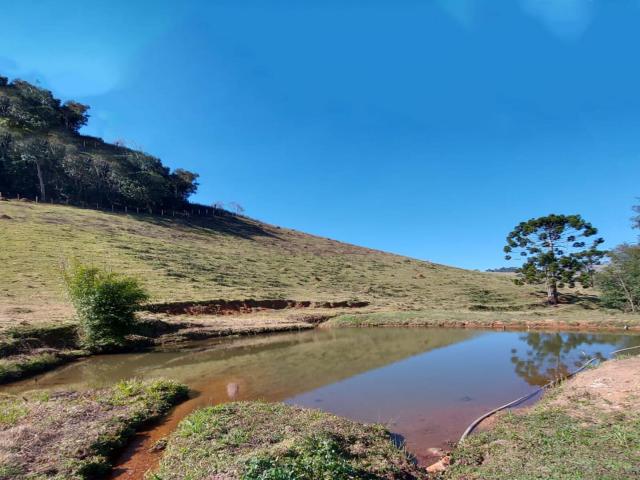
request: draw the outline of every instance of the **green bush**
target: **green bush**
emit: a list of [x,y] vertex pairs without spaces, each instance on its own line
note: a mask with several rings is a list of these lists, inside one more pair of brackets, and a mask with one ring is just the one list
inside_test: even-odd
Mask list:
[[127,335],[133,333],[136,325],[135,312],[143,301],[148,300],[148,295],[137,279],[91,266],[76,264],[71,268],[65,270],[64,277],[68,292],[76,310],[80,323],[80,330],[82,341],[87,348],[98,350],[103,350],[121,346],[124,342]]

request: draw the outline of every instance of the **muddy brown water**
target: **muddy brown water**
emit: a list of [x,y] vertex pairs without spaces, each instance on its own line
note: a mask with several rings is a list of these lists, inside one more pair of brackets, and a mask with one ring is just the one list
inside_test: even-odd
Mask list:
[[138,435],[120,458],[113,479],[142,479],[146,470],[156,467],[159,455],[149,450],[155,443],[173,431],[179,421],[196,408],[228,401],[262,399],[316,408],[360,421],[382,423],[406,442],[407,449],[422,463],[428,463],[433,457],[429,450],[455,441],[470,422],[482,413],[527,393],[557,376],[573,370],[593,356],[607,358],[610,352],[618,348],[640,345],[640,336],[599,333],[500,332],[475,330],[423,328],[373,328],[369,329],[321,329],[292,333],[201,342],[183,350],[96,356],[26,381],[3,387],[0,391],[15,393],[36,389],[81,389],[107,386],[126,378],[170,378],[186,383],[195,392],[191,399],[175,408],[162,423]]

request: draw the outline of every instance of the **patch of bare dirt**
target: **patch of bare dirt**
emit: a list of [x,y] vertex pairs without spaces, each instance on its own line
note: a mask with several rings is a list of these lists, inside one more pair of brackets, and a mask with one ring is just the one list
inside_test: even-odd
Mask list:
[[[640,410],[640,356],[604,362],[600,367],[584,371],[566,383],[557,396],[550,401],[550,405],[561,406],[570,406],[569,413],[574,412],[576,416],[581,416],[581,408],[582,403],[588,403],[591,410],[595,409],[600,412],[611,412],[631,409]],[[588,398],[588,402],[583,401]]]
[[73,310],[70,304],[53,302],[39,303],[35,302],[27,305],[13,302],[4,298],[0,305],[0,332],[5,329],[21,326],[35,326],[45,324],[63,323],[73,317]]
[[256,300],[252,299],[240,300],[224,300],[217,300],[190,302],[175,302],[159,304],[152,304],[147,306],[146,310],[153,313],[165,313],[173,315],[230,315],[240,313],[248,313],[267,310],[276,310],[310,308],[361,308],[369,305],[369,302],[359,301],[344,301],[322,302],[301,301],[281,299],[265,300]]
[[144,319],[152,319],[162,324],[176,326],[175,330],[164,332],[155,339],[156,343],[162,345],[234,335],[252,335],[264,333],[293,331],[311,329],[320,322],[331,317],[327,314],[317,314],[313,317],[292,315],[287,315],[283,312],[276,313],[267,311],[232,315],[200,315],[195,318],[191,315],[147,314]]

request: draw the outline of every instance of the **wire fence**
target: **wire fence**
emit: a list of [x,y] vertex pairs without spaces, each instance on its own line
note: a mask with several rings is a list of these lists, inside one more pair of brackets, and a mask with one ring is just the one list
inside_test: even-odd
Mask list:
[[50,197],[43,200],[37,196],[33,197],[24,196],[19,193],[5,192],[0,192],[0,200],[8,200],[56,205],[66,205],[81,208],[123,214],[149,215],[167,217],[204,217],[243,216],[220,207],[208,207],[203,205],[191,204],[183,208],[148,206],[146,207],[134,206],[113,202],[88,202]]

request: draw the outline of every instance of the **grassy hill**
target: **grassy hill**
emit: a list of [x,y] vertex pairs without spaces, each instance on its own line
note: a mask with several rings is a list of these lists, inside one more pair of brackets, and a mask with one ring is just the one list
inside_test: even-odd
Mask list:
[[0,321],[7,325],[20,321],[57,320],[70,316],[70,309],[64,296],[60,273],[60,263],[72,259],[101,265],[140,277],[151,293],[153,302],[220,299],[286,299],[319,301],[359,300],[371,302],[372,306],[387,310],[430,309],[448,310],[517,309],[540,303],[540,298],[530,289],[516,286],[504,276],[458,269],[355,246],[261,223],[244,217],[180,218],[145,215],[128,215],[55,205],[3,200],[0,204],[0,262],[3,266],[0,287]]

